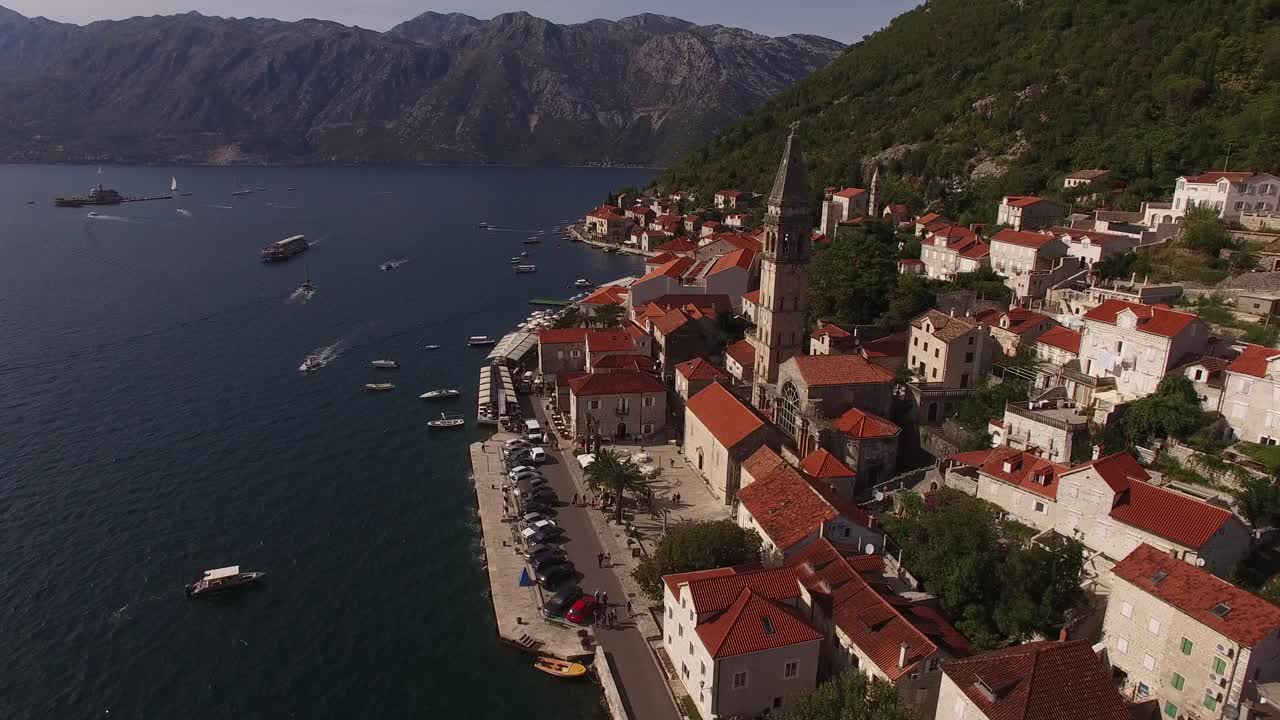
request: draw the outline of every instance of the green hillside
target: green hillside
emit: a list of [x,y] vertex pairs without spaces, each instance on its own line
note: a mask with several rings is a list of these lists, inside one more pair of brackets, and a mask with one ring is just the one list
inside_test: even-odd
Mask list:
[[868,159],[880,155],[885,201],[908,201],[918,207],[928,200],[958,219],[987,219],[999,194],[1035,192],[1060,186],[1062,176],[1077,168],[1112,168],[1129,189],[1115,201],[1122,206],[1170,193],[1177,174],[1202,169],[1221,169],[1228,151],[1232,167],[1268,170],[1280,168],[1280,0],[934,0],[895,19],[891,25],[853,46],[827,67],[762,105],[664,173],[657,182],[663,189],[694,188],[709,192],[723,187],[767,191],[789,123],[799,120],[811,185],[863,184]]

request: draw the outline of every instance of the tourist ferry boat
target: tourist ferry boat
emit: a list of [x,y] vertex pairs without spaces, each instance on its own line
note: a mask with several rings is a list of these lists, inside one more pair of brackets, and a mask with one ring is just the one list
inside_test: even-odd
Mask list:
[[390,359],[378,359],[371,362],[372,367],[384,369],[398,369],[400,366],[398,362]]
[[230,566],[221,568],[204,571],[202,579],[186,586],[186,594],[190,597],[194,598],[218,593],[247,586],[258,581],[265,576],[265,572],[241,572],[239,566]]
[[514,271],[517,273],[532,273],[537,271],[537,266],[530,264],[520,264],[514,266]]
[[308,244],[304,235],[297,235],[275,242],[261,250],[261,259],[266,262],[284,261],[307,250]]
[[474,347],[493,345],[498,341],[487,336],[471,336],[468,341],[468,345]]
[[106,188],[100,184],[90,190],[88,196],[78,197],[57,197],[54,201],[56,207],[81,207],[85,205],[114,205],[123,203],[125,198],[115,190]]

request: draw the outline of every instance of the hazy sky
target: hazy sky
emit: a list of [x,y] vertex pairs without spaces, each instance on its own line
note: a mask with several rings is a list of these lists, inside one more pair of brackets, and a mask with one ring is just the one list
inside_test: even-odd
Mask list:
[[40,15],[63,22],[85,23],[102,19],[119,19],[139,15],[172,14],[195,10],[205,14],[232,17],[270,17],[288,20],[316,17],[381,31],[428,10],[443,12],[457,11],[483,18],[519,9],[556,22],[577,22],[598,18],[615,19],[644,12],[676,16],[702,24],[716,23],[745,28],[768,35],[799,33],[819,34],[849,43],[887,24],[891,18],[920,3],[922,0],[748,0],[744,3],[704,0],[653,0],[645,4],[616,0],[453,0],[452,5],[438,0],[217,0],[115,0],[105,3],[95,0],[0,0],[0,4],[28,16]]

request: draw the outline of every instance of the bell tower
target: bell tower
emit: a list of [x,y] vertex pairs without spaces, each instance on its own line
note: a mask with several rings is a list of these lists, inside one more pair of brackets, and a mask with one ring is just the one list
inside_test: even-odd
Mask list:
[[771,405],[769,386],[777,381],[778,366],[802,351],[807,309],[807,272],[812,253],[812,222],[808,206],[809,196],[800,143],[795,136],[796,125],[793,124],[787,139],[778,171],[767,204],[760,284],[760,307],[750,341],[755,349],[753,403],[763,411]]

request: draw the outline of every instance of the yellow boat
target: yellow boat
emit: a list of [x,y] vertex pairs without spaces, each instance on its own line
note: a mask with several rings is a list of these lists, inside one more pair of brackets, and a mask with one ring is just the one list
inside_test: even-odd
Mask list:
[[542,656],[534,662],[534,667],[548,674],[559,677],[570,678],[585,676],[587,669],[583,664],[565,661],[554,658]]

